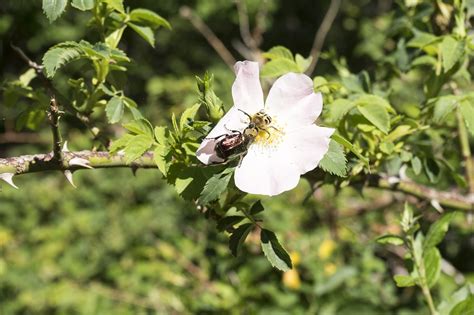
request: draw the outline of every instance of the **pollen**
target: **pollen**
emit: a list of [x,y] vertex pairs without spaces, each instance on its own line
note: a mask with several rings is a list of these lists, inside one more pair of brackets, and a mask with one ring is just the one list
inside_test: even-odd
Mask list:
[[276,148],[278,145],[282,143],[284,138],[285,132],[284,133],[285,126],[280,124],[274,119],[273,119],[272,123],[264,128],[260,129],[258,134],[254,141],[254,144],[261,147],[266,149],[274,147]]

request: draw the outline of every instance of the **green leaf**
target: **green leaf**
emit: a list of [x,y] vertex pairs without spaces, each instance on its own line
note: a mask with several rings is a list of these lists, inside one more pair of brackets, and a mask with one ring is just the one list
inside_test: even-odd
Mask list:
[[147,135],[142,134],[140,135],[133,136],[127,144],[124,150],[125,152],[125,160],[127,164],[132,162],[140,157],[152,146],[153,142],[153,138]]
[[119,12],[124,13],[125,11],[123,4],[123,0],[100,0],[103,2],[107,3],[110,7]]
[[444,122],[448,114],[453,113],[459,100],[459,97],[452,95],[448,95],[446,96],[442,96],[438,98],[434,104],[433,115],[433,121],[438,124]]
[[153,138],[154,135],[153,128],[149,121],[145,119],[138,119],[125,124],[122,126],[131,132],[135,134],[140,134],[147,135]]
[[416,285],[416,281],[412,276],[406,275],[395,275],[394,278],[395,281],[397,286],[400,287],[410,287]]
[[46,71],[46,75],[51,79],[55,74],[58,69],[67,63],[80,57],[82,53],[81,49],[71,44],[72,45],[61,45],[55,46],[51,48],[47,51],[43,57],[43,65]]
[[356,100],[356,104],[359,111],[366,119],[379,129],[386,134],[390,131],[390,119],[387,108],[388,103],[383,99],[377,96],[373,95],[368,95],[360,97]]
[[356,146],[343,137],[337,134],[333,134],[332,137],[332,139],[342,145],[353,153],[368,167],[369,167],[369,160],[361,154]]
[[376,241],[377,242],[381,244],[389,244],[398,246],[404,244],[404,241],[402,237],[394,235],[384,235],[377,238]]
[[347,161],[344,152],[343,147],[335,141],[331,140],[329,144],[329,148],[328,151],[320,162],[319,166],[325,171],[338,176],[342,177],[346,176],[347,168]]
[[68,2],[67,0],[43,0],[42,5],[43,12],[45,13],[51,24],[54,21],[64,12]]
[[412,158],[411,162],[412,168],[415,174],[415,175],[419,175],[421,173],[422,169],[422,163],[420,159],[416,156]]
[[419,31],[415,29],[414,32],[415,36],[407,43],[407,47],[419,48],[421,49],[428,45],[432,44],[439,40],[440,40],[440,38],[436,36],[435,36],[430,33]]
[[292,264],[291,259],[289,255],[279,242],[274,232],[266,229],[262,229],[260,234],[262,250],[269,261],[271,265],[280,270],[285,271],[292,269]]
[[292,60],[281,58],[277,59],[274,59],[264,64],[264,65],[261,72],[261,77],[277,77],[290,72],[300,72],[298,65]]
[[250,207],[250,211],[249,212],[251,216],[255,215],[264,211],[264,208],[260,200],[258,200]]
[[440,275],[441,269],[441,257],[439,252],[437,248],[432,247],[424,251],[423,259],[425,270],[425,275],[428,287],[432,287],[437,281]]
[[127,146],[127,145],[134,136],[129,134],[125,134],[120,138],[116,140],[113,141],[109,149],[110,153],[113,154]]
[[465,300],[459,303],[453,308],[449,314],[452,315],[474,315],[474,295],[469,295]]
[[287,59],[293,61],[293,55],[291,51],[285,47],[283,46],[276,46],[272,48],[269,51],[262,54],[264,58],[271,59],[278,59],[282,58],[283,59]]
[[223,172],[225,173],[220,173],[213,176],[207,181],[201,194],[198,200],[199,204],[205,204],[211,201],[218,199],[221,194],[226,190],[230,180],[232,176],[232,172]]
[[153,47],[155,47],[155,39],[153,31],[150,27],[144,26],[140,26],[130,22],[126,24],[128,25],[139,35],[144,39]]
[[155,28],[159,28],[157,27],[163,26],[171,30],[171,26],[168,21],[156,13],[150,10],[139,8],[140,9],[135,9],[130,12],[130,20],[139,24],[143,24],[150,27]]
[[339,122],[350,110],[356,106],[356,104],[346,99],[338,99],[333,102],[327,106],[328,114],[328,119],[334,122]]
[[220,231],[224,231],[232,227],[236,224],[242,221],[242,220],[246,218],[243,216],[228,216],[221,219],[217,222],[217,230]]
[[466,126],[470,133],[474,136],[474,106],[473,102],[474,100],[472,97],[462,101],[460,104],[460,110],[461,114],[463,117],[466,124]]
[[446,36],[441,43],[440,47],[440,51],[443,65],[444,72],[448,72],[461,58],[464,54],[465,44],[463,40],[458,40],[451,36]]
[[295,61],[299,69],[299,72],[303,73],[304,72],[307,70],[311,63],[312,59],[312,57],[305,58],[299,54],[296,54],[295,59]]
[[121,120],[124,110],[124,105],[122,99],[119,97],[113,96],[109,101],[106,106],[106,115],[109,123],[114,124],[112,123],[116,123]]
[[93,7],[94,9],[95,1],[96,0],[72,0],[71,3],[72,6],[80,10],[84,11],[91,10]]
[[427,233],[423,246],[426,250],[437,245],[443,240],[449,228],[449,224],[455,215],[455,212],[452,212],[445,214],[435,222],[431,225]]
[[245,223],[247,224],[240,225],[231,235],[229,241],[229,247],[231,251],[232,255],[237,256],[240,252],[242,245],[250,232],[253,228],[253,224],[251,223]]
[[154,161],[161,173],[166,177],[169,169],[168,161],[166,156],[168,155],[169,151],[169,147],[166,146],[161,144],[157,144],[155,148],[154,153]]
[[194,104],[194,105],[186,109],[183,113],[180,118],[180,130],[183,131],[189,120],[194,120],[195,117],[201,105],[199,102],[198,104]]
[[[440,314],[450,314],[451,310],[457,305],[468,298],[470,294],[470,284],[468,283],[462,287],[455,292],[450,294],[450,295],[445,297],[438,307],[438,310]],[[456,315],[460,315],[459,313]]]

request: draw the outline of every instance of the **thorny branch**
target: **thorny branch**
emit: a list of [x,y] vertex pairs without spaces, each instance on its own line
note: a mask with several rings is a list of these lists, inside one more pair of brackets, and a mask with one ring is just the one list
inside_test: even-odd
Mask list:
[[[38,172],[60,170],[73,171],[86,168],[113,168],[122,167],[135,169],[142,168],[157,168],[153,158],[153,152],[147,152],[140,158],[129,164],[127,163],[124,155],[120,153],[113,155],[108,152],[100,151],[79,151],[75,152],[63,151],[64,164],[60,167],[53,159],[52,153],[45,154],[29,155],[0,159],[0,175],[5,174],[18,175]],[[474,194],[464,195],[456,191],[440,191],[434,188],[428,187],[409,180],[401,180],[395,181],[376,175],[368,175],[360,181],[367,187],[370,187],[399,192],[416,197],[423,200],[436,201],[444,207],[470,211],[474,211]],[[304,176],[310,179],[310,176]]]

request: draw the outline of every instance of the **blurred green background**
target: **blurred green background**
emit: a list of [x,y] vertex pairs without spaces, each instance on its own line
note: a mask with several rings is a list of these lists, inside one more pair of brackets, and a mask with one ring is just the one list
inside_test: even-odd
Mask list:
[[[391,276],[403,269],[403,253],[377,244],[373,240],[381,234],[398,232],[398,219],[403,201],[396,195],[368,189],[363,196],[351,189],[345,189],[335,198],[336,192],[330,187],[324,187],[311,196],[310,186],[303,180],[295,190],[274,198],[264,198],[265,217],[293,258],[295,269],[284,274],[271,268],[260,250],[258,236],[250,235],[241,258],[232,257],[227,247],[227,236],[217,233],[214,222],[207,220],[192,204],[182,201],[156,170],[139,170],[135,175],[128,169],[76,172],[76,190],[58,173],[30,174],[14,179],[20,190],[3,185],[0,194],[0,314],[291,314],[426,314],[427,310],[416,288],[397,289]],[[141,7],[153,10],[169,20],[173,27],[172,31],[158,30],[156,50],[131,32],[127,32],[122,47],[134,60],[126,79],[126,92],[154,124],[164,124],[172,112],[179,113],[198,98],[194,77],[208,70],[215,75],[215,90],[227,106],[231,105],[230,87],[235,76],[191,24],[178,14],[183,4],[191,7],[239,59],[243,59],[233,47],[240,39],[237,11],[233,2],[228,0],[163,1],[136,0],[125,3],[132,8]],[[50,46],[65,40],[98,40],[87,29],[88,14],[69,9],[55,24],[50,24],[42,13],[40,1],[20,0],[1,0],[0,5],[0,65],[2,80],[16,78],[28,68],[10,47],[10,42],[18,46],[37,62]],[[388,0],[346,0],[343,4],[326,41],[325,50],[331,48],[346,59],[353,73],[370,68],[373,61],[383,56],[386,45],[390,45],[382,31],[395,4]],[[269,0],[262,51],[281,44],[307,57],[315,34],[329,5],[329,1]],[[13,136],[15,116],[21,108],[5,108],[0,102],[0,153],[2,157],[50,151],[49,129],[39,134],[25,131]],[[468,263],[473,240],[461,226],[455,224],[442,246],[442,255],[460,271],[462,277],[472,277],[473,266]],[[72,150],[90,149],[92,145],[87,132],[73,122],[64,125],[62,131]],[[442,276],[440,284],[434,291],[437,298],[448,297],[457,286],[455,277]],[[336,72],[328,61],[321,59],[315,74],[326,76]],[[247,6],[252,22],[261,0],[247,0]],[[54,82],[60,87],[65,77],[58,74]]]

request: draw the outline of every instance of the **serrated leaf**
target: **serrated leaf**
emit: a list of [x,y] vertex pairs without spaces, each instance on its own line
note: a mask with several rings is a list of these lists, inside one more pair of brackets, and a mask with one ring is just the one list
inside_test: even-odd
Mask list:
[[124,105],[122,99],[119,97],[113,96],[109,101],[106,106],[106,115],[109,123],[114,124],[112,123],[116,123],[121,120],[124,110]]
[[211,201],[218,199],[221,194],[226,190],[230,180],[232,173],[227,173],[223,174],[219,173],[211,177],[206,183],[203,190],[200,195],[198,202],[201,204],[205,204]]
[[164,145],[159,144],[155,146],[154,155],[154,161],[161,173],[165,176],[167,176],[167,175],[169,168],[168,162],[166,157],[169,152],[169,148],[168,147]]
[[406,275],[395,275],[394,278],[395,281],[397,286],[400,287],[410,287],[416,285],[416,281],[412,276]]
[[474,295],[470,294],[465,300],[460,302],[455,306],[454,307],[449,314],[452,315],[474,315]]
[[123,0],[101,0],[101,1],[106,3],[112,8],[115,10],[119,11],[119,12],[123,13],[125,12],[123,4]]
[[356,100],[357,108],[362,115],[370,122],[380,130],[386,134],[390,131],[390,119],[387,108],[387,102],[379,97],[371,96],[363,96]]
[[80,10],[85,11],[90,10],[94,7],[95,3],[95,0],[72,0],[71,3],[72,6]]
[[407,47],[419,48],[421,49],[428,45],[435,43],[435,42],[440,40],[440,38],[436,36],[435,36],[430,33],[419,31],[415,29],[414,32],[415,36],[407,43]]
[[153,138],[154,134],[153,132],[153,128],[151,124],[148,120],[144,119],[139,119],[132,121],[123,125],[124,128],[135,134],[140,134],[147,135]]
[[330,140],[329,147],[328,151],[320,162],[319,166],[325,171],[338,176],[342,177],[346,176],[347,168],[347,162],[343,148],[343,147],[333,140]]
[[45,13],[47,17],[51,24],[54,21],[64,12],[68,2],[67,0],[43,0],[42,5],[43,12]]
[[67,63],[80,57],[82,53],[82,50],[76,47],[72,46],[56,46],[51,48],[47,51],[43,57],[43,65],[46,71],[46,75],[50,78],[53,77],[58,69]]
[[135,9],[130,12],[130,20],[139,24],[145,24],[145,26],[149,26],[153,28],[157,28],[161,26],[163,26],[171,30],[171,26],[168,21],[156,13],[150,10],[139,8],[140,9]]
[[151,147],[154,141],[149,135],[140,134],[140,135],[133,136],[127,144],[124,149],[125,155],[125,162],[128,164],[139,158]]
[[328,119],[334,122],[339,122],[351,109],[355,107],[355,103],[345,99],[337,99],[326,107],[326,108],[328,112]]
[[443,66],[444,71],[447,72],[460,60],[464,53],[464,49],[465,45],[463,40],[458,40],[451,36],[446,36],[441,43],[440,50]]
[[470,133],[474,136],[474,106],[473,102],[474,100],[472,97],[465,100],[463,100],[460,104],[460,109],[459,107],[462,116],[466,124],[466,126]]
[[404,244],[404,240],[400,236],[392,235],[384,235],[377,238],[376,241],[377,242],[381,244],[389,244],[398,246]]
[[155,39],[153,31],[150,27],[146,26],[140,26],[136,24],[130,22],[126,24],[131,27],[134,31],[144,39],[153,47],[155,47]]
[[277,59],[274,59],[264,64],[261,73],[260,72],[261,77],[277,77],[290,72],[300,72],[298,65],[292,60],[281,58]]
[[264,211],[264,208],[260,200],[258,200],[251,206],[249,212],[251,216],[255,215]]
[[236,224],[242,221],[242,220],[246,218],[242,216],[228,216],[221,219],[217,222],[217,230],[220,231],[224,231],[232,227]]
[[247,223],[239,226],[231,235],[229,241],[229,249],[230,249],[233,256],[237,256],[240,252],[242,245],[250,232],[253,228],[253,224],[251,223]]
[[424,251],[423,259],[425,270],[425,275],[428,287],[432,287],[437,281],[440,275],[441,269],[441,257],[439,252],[437,248],[433,247]]
[[452,113],[456,107],[459,101],[459,97],[452,95],[448,95],[446,96],[442,96],[438,98],[434,104],[433,115],[433,121],[438,124],[444,122],[448,114]]
[[283,46],[274,46],[276,47],[272,47],[269,51],[262,54],[263,57],[269,59],[278,59],[282,58],[283,59],[287,59],[293,61],[293,55],[291,51],[287,48]]
[[188,121],[188,120],[192,120],[195,118],[196,114],[199,109],[201,105],[199,102],[198,104],[194,104],[194,105],[186,109],[182,114],[180,118],[180,130],[183,131]]
[[133,137],[133,135],[127,134],[125,134],[120,138],[116,140],[113,141],[109,149],[110,153],[113,154],[127,146],[127,145],[129,142]]
[[311,63],[312,59],[312,57],[305,58],[299,54],[296,54],[295,59],[295,61],[299,69],[299,72],[303,73],[304,72],[307,70]]
[[426,249],[434,247],[440,243],[444,238],[449,228],[449,224],[455,215],[454,211],[449,213],[445,214],[435,222],[431,225],[427,233],[423,246]]
[[355,145],[353,144],[343,137],[337,134],[333,134],[331,139],[342,145],[353,153],[368,167],[369,167],[369,160],[365,157],[359,152],[359,148]]
[[292,269],[292,264],[291,259],[289,255],[279,242],[274,232],[266,229],[262,229],[260,234],[262,250],[272,266],[282,271],[287,271]]

